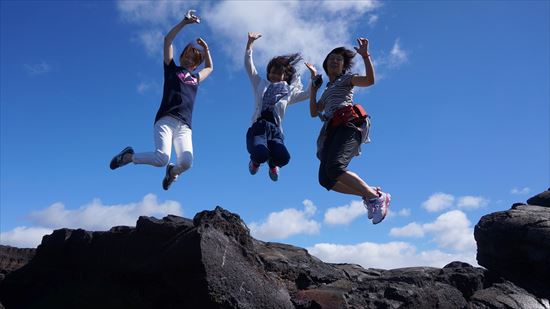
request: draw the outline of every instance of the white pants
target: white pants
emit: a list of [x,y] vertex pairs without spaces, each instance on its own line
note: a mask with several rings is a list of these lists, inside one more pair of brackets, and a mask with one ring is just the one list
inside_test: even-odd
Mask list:
[[159,167],[165,166],[169,163],[172,145],[173,144],[176,156],[176,164],[172,171],[172,175],[178,175],[189,169],[192,165],[193,159],[192,130],[185,124],[179,120],[170,116],[164,116],[155,123],[154,128],[154,138],[156,151],[152,152],[136,153],[133,156],[133,162],[136,164],[147,164]]

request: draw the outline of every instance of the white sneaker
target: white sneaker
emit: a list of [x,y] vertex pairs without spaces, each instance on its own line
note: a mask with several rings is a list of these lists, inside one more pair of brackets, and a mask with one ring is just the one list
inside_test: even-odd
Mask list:
[[378,198],[369,200],[368,202],[372,205],[373,209],[373,217],[372,222],[373,224],[377,224],[383,221],[387,214],[391,200],[391,195],[388,193],[380,192],[381,196]]

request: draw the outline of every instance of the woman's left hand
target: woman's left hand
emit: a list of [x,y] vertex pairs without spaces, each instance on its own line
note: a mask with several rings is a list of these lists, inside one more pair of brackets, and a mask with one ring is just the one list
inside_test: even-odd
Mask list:
[[368,43],[369,43],[368,39],[364,38],[358,38],[357,41],[359,45],[359,47],[354,47],[357,53],[361,55],[364,59],[365,58],[369,56],[368,47]]
[[204,48],[205,52],[209,50],[207,43],[201,38],[199,38],[196,40],[197,44],[198,44]]

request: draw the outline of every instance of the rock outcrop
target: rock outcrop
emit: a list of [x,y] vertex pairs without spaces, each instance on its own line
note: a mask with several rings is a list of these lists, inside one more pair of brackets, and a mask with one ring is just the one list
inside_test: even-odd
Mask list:
[[5,275],[27,264],[31,260],[35,253],[36,249],[30,248],[18,248],[4,245],[0,245],[0,282],[4,279]]
[[516,283],[530,291],[545,298],[550,298],[550,192],[546,191],[528,200],[529,203],[539,203],[545,206],[515,204],[510,210],[489,214],[482,217],[474,229],[474,236],[478,245],[477,259],[479,264],[507,279]]
[[[323,262],[308,253],[305,249],[278,243],[262,242],[251,237],[248,229],[239,216],[221,208],[199,213],[192,220],[174,216],[167,216],[161,220],[149,217],[140,217],[135,227],[118,226],[106,232],[92,232],[81,230],[60,229],[44,237],[33,259],[25,266],[8,274],[0,284],[0,301],[8,308],[258,308],[514,308],[550,308],[550,304],[543,288],[549,283],[544,277],[548,268],[535,269],[529,263],[541,260],[548,251],[549,238],[543,222],[529,223],[532,229],[523,231],[525,254],[513,254],[513,260],[504,261],[502,256],[495,259],[491,248],[512,254],[510,248],[516,244],[503,243],[496,247],[489,236],[499,231],[499,222],[506,226],[518,216],[531,216],[530,208],[543,212],[537,215],[539,219],[547,214],[541,206],[516,206],[512,215],[496,213],[494,217],[484,217],[476,227],[479,249],[478,259],[487,269],[460,262],[453,262],[442,268],[416,267],[387,270],[370,268],[366,269],[354,264],[332,264]],[[527,271],[531,271],[532,280],[525,281]],[[505,272],[512,264],[517,270]]]

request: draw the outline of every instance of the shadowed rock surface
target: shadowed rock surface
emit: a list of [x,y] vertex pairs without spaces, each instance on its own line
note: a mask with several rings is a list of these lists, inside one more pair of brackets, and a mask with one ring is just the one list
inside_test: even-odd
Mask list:
[[32,248],[18,248],[4,245],[0,245],[0,281],[2,281],[7,274],[27,264],[31,260],[35,253],[36,249]]
[[[550,298],[550,208],[536,205],[521,205],[515,204],[512,209],[483,216],[475,227],[474,236],[478,245],[477,259],[479,264],[495,272],[499,275],[518,284],[528,290],[545,298]],[[550,205],[550,195],[548,190],[528,200],[534,204],[533,200],[545,205]]]
[[[516,255],[513,261],[485,261],[488,249],[483,247],[496,245],[478,240],[478,255],[486,269],[459,262],[453,262],[442,268],[416,267],[387,270],[360,267],[353,264],[335,264],[325,263],[310,255],[305,249],[278,243],[262,242],[251,237],[248,229],[239,216],[217,206],[213,211],[202,211],[191,220],[175,216],[167,216],[161,220],[149,217],[140,217],[135,227],[115,227],[106,232],[90,232],[82,230],[60,229],[44,237],[33,259],[25,266],[8,274],[0,284],[0,301],[8,308],[271,308],[532,308],[550,308],[550,304],[542,287],[546,287],[547,279],[524,281],[525,276],[518,279],[516,271],[509,273],[502,270],[515,265],[526,271],[529,262],[536,260],[549,249],[534,251],[534,255]],[[502,221],[505,226],[510,219],[518,216],[531,218],[532,213],[522,208],[535,207],[539,219],[547,214],[550,208],[530,206],[516,206],[513,215],[493,214],[495,219],[482,219],[476,228],[476,239],[490,236]],[[528,247],[546,248],[550,242],[545,228],[540,232],[524,232],[531,243]],[[508,252],[513,243],[499,243],[501,252]],[[543,275],[547,268],[536,269]],[[541,226],[540,222],[529,226],[536,228]]]

